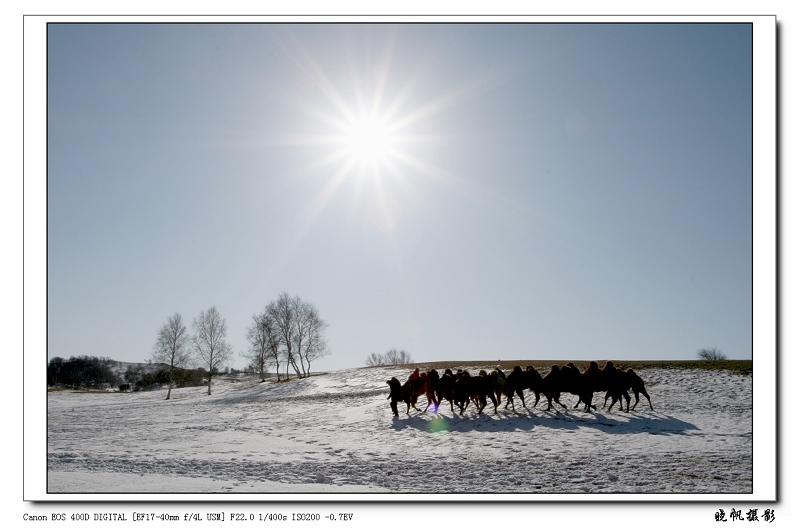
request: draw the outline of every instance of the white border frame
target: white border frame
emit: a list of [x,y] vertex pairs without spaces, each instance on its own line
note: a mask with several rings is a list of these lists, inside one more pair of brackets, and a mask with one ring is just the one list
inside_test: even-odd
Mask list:
[[[777,48],[776,17],[770,16],[497,16],[484,17],[464,16],[361,16],[357,17],[303,16],[256,17],[248,16],[190,17],[176,16],[27,16],[23,18],[24,40],[24,362],[24,501],[265,501],[431,501],[589,501],[593,502],[616,501],[775,501],[777,497],[777,255],[777,117]],[[753,493],[717,495],[527,495],[523,496],[475,494],[452,496],[333,494],[272,494],[268,495],[232,494],[51,495],[46,492],[46,455],[47,457],[46,397],[42,384],[46,378],[47,328],[47,267],[46,122],[47,22],[324,22],[345,23],[356,22],[513,22],[686,23],[709,22],[747,22],[753,24],[753,409]]]

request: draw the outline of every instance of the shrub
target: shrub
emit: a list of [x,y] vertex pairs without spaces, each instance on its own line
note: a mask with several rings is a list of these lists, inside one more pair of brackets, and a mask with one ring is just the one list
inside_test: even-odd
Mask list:
[[721,360],[726,360],[727,356],[722,353],[717,347],[713,347],[711,348],[703,348],[698,351],[697,356],[699,359],[708,361]]

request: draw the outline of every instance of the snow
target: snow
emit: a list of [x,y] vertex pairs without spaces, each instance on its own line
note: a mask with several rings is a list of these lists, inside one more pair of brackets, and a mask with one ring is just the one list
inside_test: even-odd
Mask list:
[[604,500],[662,500],[673,495],[678,500],[711,500],[723,493],[728,500],[753,494],[753,376],[713,370],[652,369],[639,371],[656,408],[650,411],[646,399],[630,412],[602,409],[591,413],[572,408],[577,398],[565,393],[568,410],[545,411],[546,401],[533,408],[533,394],[526,393],[527,408],[488,408],[479,416],[471,405],[461,417],[445,402],[438,411],[406,413],[402,404],[399,418],[391,416],[386,380],[393,376],[405,381],[408,371],[384,367],[340,370],[300,380],[260,383],[257,379],[215,380],[210,397],[206,387],[174,389],[171,400],[164,400],[166,390],[132,393],[89,393],[54,391],[48,393],[47,490],[56,501],[77,494],[102,499],[102,494],[158,494],[164,500],[191,500],[193,494],[280,494],[287,497],[348,495],[349,500],[484,500]]

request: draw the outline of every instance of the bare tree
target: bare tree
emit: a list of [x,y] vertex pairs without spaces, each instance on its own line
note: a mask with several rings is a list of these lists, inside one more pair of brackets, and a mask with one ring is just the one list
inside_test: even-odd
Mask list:
[[722,353],[717,347],[713,347],[711,348],[703,348],[698,351],[697,356],[699,359],[708,361],[721,360],[726,360],[727,356]]
[[220,365],[230,357],[232,349],[225,339],[227,330],[225,319],[221,317],[215,306],[203,311],[193,321],[195,332],[193,339],[193,344],[198,357],[208,369],[208,395],[211,395],[211,377]]
[[277,366],[279,361],[278,357],[280,348],[280,344],[278,336],[278,332],[273,319],[265,309],[264,313],[253,315],[253,321],[247,331],[247,339],[249,343],[249,358],[253,366],[258,372],[262,382],[265,382],[265,371],[272,361]]
[[412,358],[408,352],[404,350],[397,350],[396,348],[392,348],[386,352],[383,358],[386,365],[394,365],[409,364],[414,362]]
[[327,325],[319,316],[317,308],[312,304],[295,296],[293,300],[295,320],[295,329],[296,351],[304,377],[310,375],[311,362],[325,356],[329,353],[324,333]]
[[276,301],[270,303],[267,307],[266,311],[273,320],[280,340],[281,349],[281,353],[286,363],[286,378],[288,379],[289,366],[293,368],[298,378],[302,378],[302,374],[297,364],[295,348],[295,308],[290,297],[287,293],[282,293]]
[[[279,383],[281,379],[279,369],[280,367],[281,345],[279,333],[273,321],[270,318],[270,340],[268,346],[268,358],[275,367],[278,381]],[[265,310],[265,316],[267,315]]]
[[373,353],[365,360],[365,366],[370,367],[380,366],[384,364],[384,360],[383,355],[377,353]]
[[384,365],[395,365],[410,364],[414,362],[412,358],[408,352],[404,350],[397,350],[396,348],[392,348],[382,355],[377,353],[372,353],[365,361],[366,366],[370,367]]
[[169,365],[168,375],[169,381],[166,399],[170,399],[173,386],[175,382],[174,373],[176,368],[185,368],[191,364],[191,354],[189,350],[189,336],[180,314],[175,312],[158,331],[156,343],[153,349],[151,363],[157,363]]
[[264,313],[272,320],[278,342],[278,347],[272,350],[276,357],[278,372],[280,379],[280,360],[285,363],[287,380],[291,368],[299,379],[309,375],[312,361],[316,360],[328,354],[329,352],[324,334],[327,324],[321,319],[315,306],[297,296],[291,297],[286,293],[281,293],[277,300],[268,304]]

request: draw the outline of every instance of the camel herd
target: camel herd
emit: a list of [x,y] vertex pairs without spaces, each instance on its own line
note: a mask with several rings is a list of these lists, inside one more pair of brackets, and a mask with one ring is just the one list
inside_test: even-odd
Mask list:
[[[508,375],[498,368],[488,373],[482,369],[475,377],[467,371],[458,370],[455,374],[447,368],[441,376],[435,369],[420,373],[418,369],[402,384],[395,376],[386,381],[390,388],[389,398],[394,416],[399,416],[397,404],[403,402],[407,405],[407,415],[412,407],[421,412],[416,404],[419,397],[425,395],[428,401],[425,411],[433,404],[435,413],[442,401],[448,401],[454,414],[454,404],[462,415],[471,402],[480,414],[487,405],[487,398],[493,403],[495,413],[503,397],[507,397],[505,407],[511,406],[515,412],[514,397],[518,397],[525,409],[524,391],[529,390],[535,394],[534,408],[542,395],[547,399],[547,411],[553,407],[553,402],[567,409],[560,399],[562,393],[570,393],[578,397],[575,409],[583,402],[585,413],[597,408],[593,403],[594,392],[606,392],[603,408],[610,398],[609,410],[618,402],[621,411],[623,397],[626,402],[626,413],[637,406],[640,394],[647,398],[651,411],[653,407],[643,381],[632,369],[622,370],[617,368],[612,361],[608,361],[602,369],[593,360],[582,373],[572,362],[563,366],[553,365],[548,373],[543,376],[530,365],[524,371],[517,365]],[[629,390],[633,391],[635,398],[634,406],[630,406]]]

